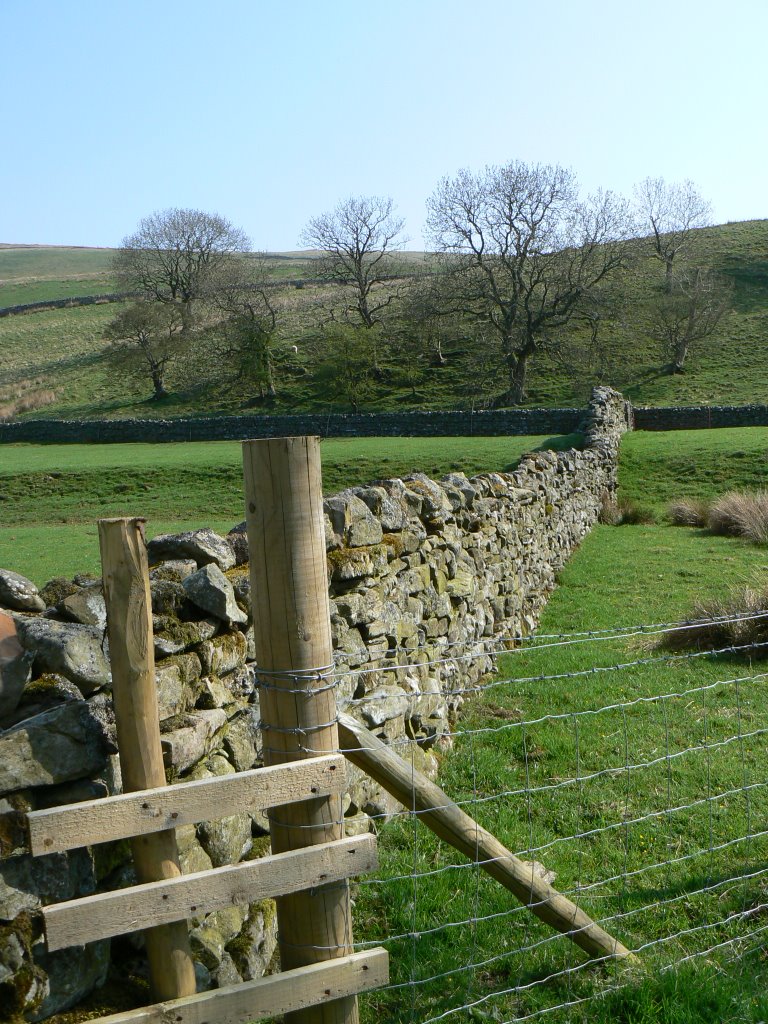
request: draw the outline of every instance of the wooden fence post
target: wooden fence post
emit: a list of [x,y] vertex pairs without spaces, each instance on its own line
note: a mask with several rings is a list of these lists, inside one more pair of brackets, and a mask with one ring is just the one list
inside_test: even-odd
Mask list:
[[[161,746],[154,666],[150,591],[142,519],[101,519],[98,523],[112,675],[112,688],[123,788],[125,792],[166,786]],[[145,930],[153,996],[160,1000],[192,995],[196,987],[187,923],[181,921]],[[135,837],[130,845],[139,882],[152,882],[181,875],[175,829]]]
[[[243,442],[247,529],[257,665],[263,674],[260,695],[266,765],[271,765],[338,750],[335,690],[329,686],[332,660],[319,441],[317,437],[294,437]],[[346,882],[277,899],[281,966],[286,971],[352,953],[349,886]],[[269,820],[274,854],[342,838],[342,797],[335,796],[272,809]],[[289,1015],[293,1024],[357,1024],[357,997],[348,997]]]

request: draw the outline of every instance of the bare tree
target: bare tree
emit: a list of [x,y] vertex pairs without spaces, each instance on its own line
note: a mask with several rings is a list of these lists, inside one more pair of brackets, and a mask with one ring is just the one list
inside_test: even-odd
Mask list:
[[693,230],[710,224],[711,204],[703,198],[692,181],[686,180],[681,183],[666,183],[663,178],[647,177],[634,188],[636,209],[639,219],[652,230],[649,239],[654,257],[665,265],[665,284],[668,294],[673,291],[673,266],[675,259],[689,247]]
[[300,244],[320,250],[322,254],[319,266],[321,276],[348,289],[349,301],[344,312],[353,314],[365,328],[370,328],[381,321],[381,313],[393,302],[394,295],[391,291],[385,292],[376,289],[393,271],[393,256],[406,241],[402,236],[404,221],[396,216],[392,199],[379,197],[351,197],[340,202],[333,210],[310,220],[301,235]]
[[249,244],[247,236],[223,217],[197,210],[172,208],[155,213],[141,220],[136,231],[125,238],[114,258],[113,267],[120,288],[163,304],[176,306],[180,312],[183,331],[187,332],[192,325],[193,305],[203,294],[211,277],[236,261]]
[[684,374],[684,364],[692,346],[712,335],[731,305],[732,287],[723,279],[709,270],[695,269],[676,275],[673,279],[671,292],[661,296],[651,315],[650,334],[661,342],[671,359],[668,369],[670,373]]
[[122,373],[127,372],[133,376],[144,377],[149,376],[153,386],[153,398],[157,400],[167,397],[165,377],[169,364],[178,356],[180,348],[179,341],[181,323],[179,311],[172,306],[160,306],[147,302],[137,302],[122,310],[107,327],[103,336],[110,342],[110,353],[112,361]]
[[500,344],[507,370],[507,389],[500,399],[517,405],[524,400],[529,358],[550,342],[553,332],[567,324],[589,293],[628,259],[627,239],[632,230],[626,202],[609,191],[581,201],[574,173],[558,166],[529,165],[516,161],[503,166],[490,166],[476,175],[464,169],[454,178],[443,178],[428,203],[428,226],[435,248],[446,257],[447,266],[456,273],[463,297],[465,311],[485,322]]
[[238,378],[258,388],[260,398],[274,397],[276,393],[274,344],[279,320],[279,298],[271,283],[267,253],[256,253],[234,266],[226,266],[210,277],[207,290],[203,294],[220,318],[217,324],[211,328],[216,355],[236,364]]

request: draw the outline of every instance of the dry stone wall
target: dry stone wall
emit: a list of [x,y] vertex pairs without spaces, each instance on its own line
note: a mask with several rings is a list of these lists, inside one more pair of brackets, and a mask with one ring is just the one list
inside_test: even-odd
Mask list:
[[[536,452],[524,458],[514,473],[468,477],[456,472],[436,482],[421,474],[350,489],[325,500],[325,525],[339,704],[393,744],[410,745],[423,771],[436,772],[436,751],[450,747],[450,727],[468,688],[493,669],[489,640],[532,630],[554,584],[555,574],[593,525],[615,490],[618,441],[631,420],[628,406],[617,392],[596,388],[585,419],[583,450]],[[121,792],[112,707],[101,581],[86,576],[54,580],[40,591],[22,577],[0,570],[0,761],[0,1007],[0,1019],[37,1021],[74,1004],[106,979],[111,964],[139,960],[140,939],[94,943],[84,948],[45,954],[40,927],[40,905],[131,884],[132,870],[124,842],[32,860],[26,851],[24,814],[29,810]],[[153,539],[149,544],[157,689],[166,770],[171,781],[230,774],[261,764],[257,670],[255,666],[245,530],[243,523],[224,538],[208,530]],[[269,902],[218,912],[190,923],[200,988],[261,976],[275,946],[274,909]],[[243,814],[178,830],[183,869],[186,873],[258,856],[270,849],[265,816]],[[375,784],[351,767],[345,810],[348,832],[367,830],[373,817],[386,819],[396,808]]]

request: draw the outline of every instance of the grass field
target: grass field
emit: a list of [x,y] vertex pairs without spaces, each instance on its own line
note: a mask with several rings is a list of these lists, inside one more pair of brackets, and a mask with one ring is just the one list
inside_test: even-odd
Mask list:
[[[0,447],[0,566],[17,571],[41,583],[55,575],[98,570],[98,548],[95,523],[99,517],[124,514],[147,516],[149,534],[208,525],[225,532],[243,518],[241,446],[237,441],[181,444],[47,445],[16,445]],[[372,438],[324,441],[322,447],[324,486],[326,494],[379,477],[403,476],[417,469],[437,477],[455,469],[470,473],[511,468],[523,453],[539,447],[567,447],[579,441],[578,437],[552,438],[530,436],[514,438]]]
[[[647,307],[661,280],[658,262],[642,258],[617,284],[627,309],[605,327],[596,347],[591,347],[586,332],[575,327],[564,340],[567,348],[533,358],[529,380],[527,405],[582,405],[593,383],[613,384],[639,405],[768,402],[768,219],[718,226],[697,231],[699,258],[720,272],[733,284],[733,307],[713,336],[693,349],[683,376],[664,373],[667,358],[649,334]],[[148,401],[152,388],[111,372],[102,330],[120,308],[112,305],[98,309],[54,311],[0,319],[0,350],[9,359],[0,363],[0,407],[9,388],[34,381],[37,388],[55,392],[55,400],[46,406],[46,416],[174,416],[205,412],[234,412],[254,406],[254,388],[236,377],[236,367],[211,357],[202,343],[168,372],[169,397],[159,404]],[[497,351],[478,351],[468,324],[445,327],[444,365],[432,365],[427,359],[411,366],[401,338],[409,336],[409,323],[395,318],[387,325],[392,349],[381,358],[381,372],[360,401],[365,410],[464,408],[485,404],[503,391],[504,371]],[[332,393],[313,353],[321,307],[331,299],[331,290],[306,288],[283,290],[284,318],[275,343],[277,397],[262,408],[276,412],[349,408],[349,397]],[[108,278],[109,250],[0,249],[0,305],[84,293],[86,282],[93,291],[109,291],[115,286]],[[276,280],[313,277],[313,256],[294,253],[275,256],[272,269]],[[421,254],[407,254],[413,266],[423,266]],[[35,415],[33,408],[20,414]]]
[[[641,950],[639,967],[588,966],[570,943],[534,920],[481,872],[467,868],[416,821],[401,816],[379,832],[380,869],[358,885],[355,904],[356,940],[387,945],[395,987],[364,999],[363,1021],[414,1024],[429,1020],[502,1023],[533,1014],[563,1024],[709,1024],[713,1021],[760,1023],[768,1019],[768,968],[759,940],[732,941],[764,926],[768,897],[764,729],[768,729],[768,698],[759,663],[733,654],[634,665],[621,671],[593,671],[658,655],[635,636],[552,647],[524,646],[500,658],[498,683],[465,703],[456,731],[454,750],[441,759],[440,783],[467,811],[522,856],[537,859],[557,873],[555,883],[628,945]],[[188,518],[195,511],[233,511],[220,528],[240,519],[238,445],[4,447],[2,516],[12,507],[17,525],[0,529],[0,565],[18,548],[21,529],[28,530],[27,573],[41,583],[49,574],[95,568],[95,534],[90,515],[118,511]],[[540,625],[540,635],[685,619],[697,598],[721,597],[744,581],[768,587],[766,551],[736,540],[660,523],[646,526],[596,527],[562,573]],[[689,495],[711,497],[726,487],[753,487],[764,479],[767,429],[742,429],[630,435],[622,441],[621,490],[661,513],[668,498]],[[411,469],[504,468],[537,439],[494,439],[432,441],[324,442],[326,490]],[[720,943],[732,944],[701,957],[696,954]],[[72,521],[57,525],[57,510]],[[664,967],[692,958],[667,973]]]
[[[407,815],[380,832],[381,882],[362,882],[356,904],[357,938],[383,942],[391,952],[394,990],[367,998],[367,1019],[417,1024],[425,1020],[506,1022],[544,1012],[542,1019],[583,1024],[707,1024],[715,1020],[763,1023],[768,1013],[768,969],[761,939],[743,940],[699,959],[697,953],[763,926],[768,893],[768,798],[765,787],[765,737],[768,703],[764,679],[719,686],[711,684],[760,673],[760,662],[733,654],[650,664],[602,673],[594,669],[659,655],[636,638],[548,647],[525,646],[499,660],[499,679],[508,681],[471,698],[462,710],[453,752],[442,760],[440,780],[449,795],[514,851],[557,872],[555,883],[631,948],[642,948],[639,968],[587,967],[583,956],[523,911],[485,874],[470,868]],[[539,628],[545,635],[685,619],[697,598],[722,597],[745,581],[768,588],[767,552],[744,543],[661,524],[596,528],[562,573]],[[703,469],[697,492],[711,497],[721,486],[752,487],[764,467],[765,431],[705,431],[668,435],[632,435],[623,441],[621,483],[629,492],[660,510],[672,492],[679,458],[694,458]],[[662,969],[687,957],[694,958],[667,974]],[[726,916],[747,914],[725,926]],[[653,702],[660,694],[684,694]]]

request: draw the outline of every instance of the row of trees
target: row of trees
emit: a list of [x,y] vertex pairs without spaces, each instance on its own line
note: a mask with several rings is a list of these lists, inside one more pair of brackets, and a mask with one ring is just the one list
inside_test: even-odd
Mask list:
[[[661,262],[664,271],[647,320],[647,333],[663,342],[670,355],[669,371],[682,372],[690,346],[713,331],[729,306],[728,289],[716,275],[690,258],[695,229],[708,223],[710,207],[692,183],[670,184],[649,177],[635,189],[634,204],[609,191],[582,198],[574,172],[558,166],[530,165],[518,161],[442,179],[428,203],[428,234],[433,255],[427,273],[404,269],[404,225],[388,198],[354,197],[308,222],[299,243],[319,251],[315,275],[336,286],[317,310],[318,364],[350,380],[344,396],[353,403],[367,377],[382,376],[381,347],[388,344],[405,370],[415,360],[445,361],[441,346],[446,323],[460,324],[465,334],[478,343],[478,365],[483,345],[494,348],[505,371],[505,384],[496,397],[501,404],[522,403],[531,357],[545,349],[569,349],[563,339],[588,338],[595,345],[605,324],[620,318],[622,302],[616,276],[646,254]],[[141,297],[114,320],[107,333],[118,359],[135,366],[137,357],[153,383],[155,397],[164,397],[167,366],[201,336],[216,359],[227,362],[264,397],[275,394],[275,343],[282,311],[265,254],[251,253],[248,237],[223,218],[199,211],[173,209],[145,218],[116,254],[115,269],[120,287]]]

